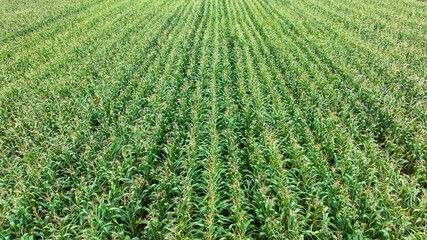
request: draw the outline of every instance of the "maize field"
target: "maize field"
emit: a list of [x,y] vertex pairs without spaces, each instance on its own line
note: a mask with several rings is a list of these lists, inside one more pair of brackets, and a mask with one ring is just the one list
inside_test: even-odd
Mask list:
[[86,0],[0,0],[0,239],[418,239],[427,238],[427,2],[419,0]]

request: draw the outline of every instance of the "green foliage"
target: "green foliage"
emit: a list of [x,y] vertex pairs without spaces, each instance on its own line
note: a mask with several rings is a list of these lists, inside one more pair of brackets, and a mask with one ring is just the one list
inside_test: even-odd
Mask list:
[[0,239],[351,239],[427,239],[427,175],[426,32],[426,5],[423,1],[277,0],[169,0],[153,1],[110,0],[88,1],[51,0],[21,1],[2,0],[0,23]]

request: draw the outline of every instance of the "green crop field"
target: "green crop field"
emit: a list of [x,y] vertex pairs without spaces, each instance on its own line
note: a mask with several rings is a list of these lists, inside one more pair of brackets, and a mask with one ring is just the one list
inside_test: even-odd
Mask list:
[[419,239],[427,238],[427,1],[416,0],[43,0],[0,0],[0,239]]

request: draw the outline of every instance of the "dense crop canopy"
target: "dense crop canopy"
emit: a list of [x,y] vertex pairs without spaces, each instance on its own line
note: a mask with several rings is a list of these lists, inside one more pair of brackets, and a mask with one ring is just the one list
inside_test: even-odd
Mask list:
[[425,1],[407,0],[119,0],[0,0],[0,239],[76,239],[404,239],[427,239],[427,82],[427,5]]

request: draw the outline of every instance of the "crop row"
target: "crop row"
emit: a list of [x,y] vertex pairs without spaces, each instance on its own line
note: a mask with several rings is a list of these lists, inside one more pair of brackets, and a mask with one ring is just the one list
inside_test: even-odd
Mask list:
[[[292,0],[236,0],[148,1],[110,0],[73,4],[65,0],[59,0],[51,12],[31,13],[28,18],[40,17],[36,24],[5,28],[0,53],[0,238],[64,238],[223,239],[338,239],[347,238],[400,239],[404,238],[423,239],[427,233],[427,202],[425,66],[424,12],[425,4],[406,0],[402,1]],[[15,9],[25,8],[9,2],[2,23],[11,24]]]

